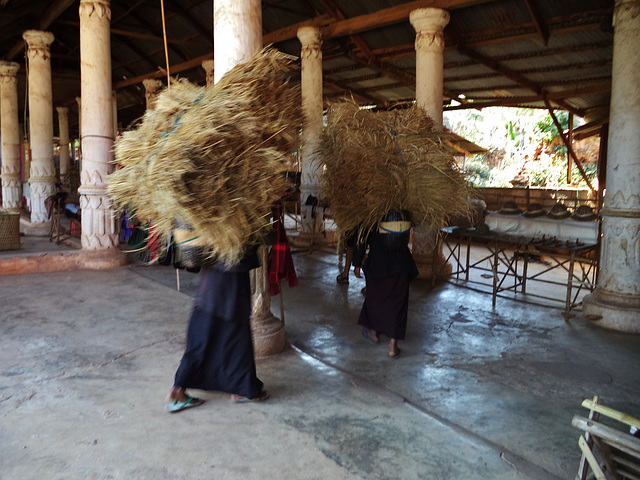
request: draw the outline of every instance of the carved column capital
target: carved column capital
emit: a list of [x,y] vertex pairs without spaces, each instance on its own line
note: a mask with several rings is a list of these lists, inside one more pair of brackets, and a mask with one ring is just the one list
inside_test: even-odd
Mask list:
[[68,119],[68,115],[69,109],[68,107],[57,106],[56,109],[57,110],[59,119],[62,120]]
[[301,54],[302,57],[316,57],[321,54],[321,48],[322,42],[320,30],[316,27],[308,26],[300,27],[297,32],[297,36],[302,45]]
[[52,33],[44,31],[34,30],[28,30],[23,33],[23,38],[27,44],[28,48],[28,57],[30,61],[37,57],[42,56],[45,60],[49,58],[50,54],[50,46],[53,42],[55,37]]
[[80,17],[87,18],[91,17],[110,22],[111,20],[110,0],[81,0],[79,8],[79,13]]
[[632,19],[637,18],[640,14],[640,1],[636,0],[617,0],[615,4],[612,23],[615,30],[620,28],[620,27],[625,25],[627,19],[631,18]]
[[0,83],[5,84],[17,84],[17,72],[19,71],[20,65],[15,62],[4,61],[0,61]]
[[145,88],[146,107],[150,110],[154,109],[156,97],[159,91],[163,87],[163,83],[157,79],[146,79],[142,82]]
[[213,59],[208,59],[203,61],[201,65],[205,71],[206,75],[206,85],[211,87],[214,83],[214,69],[215,63]]
[[424,8],[412,11],[409,18],[416,31],[415,49],[420,50],[424,49],[429,50],[442,51],[444,47],[443,29],[449,23],[450,17],[449,13],[445,10],[437,8]]

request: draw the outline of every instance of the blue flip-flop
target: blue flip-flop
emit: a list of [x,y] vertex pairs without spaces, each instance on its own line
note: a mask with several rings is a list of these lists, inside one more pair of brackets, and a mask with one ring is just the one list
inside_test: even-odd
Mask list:
[[367,329],[363,328],[361,332],[362,337],[369,341],[370,342],[375,345],[377,345],[381,342],[380,341],[378,338],[377,340],[369,336],[369,333]]
[[186,401],[182,402],[177,400],[172,403],[165,404],[165,409],[170,413],[174,413],[190,408],[199,406],[203,404],[204,400],[193,397],[189,397]]
[[231,401],[234,403],[242,403],[259,402],[267,400],[270,396],[268,392],[263,391],[257,396],[252,398],[244,397],[240,395],[234,394],[231,395]]

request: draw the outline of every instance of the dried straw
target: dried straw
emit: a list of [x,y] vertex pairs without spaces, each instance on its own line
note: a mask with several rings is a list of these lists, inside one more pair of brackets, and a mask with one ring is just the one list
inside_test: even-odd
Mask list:
[[452,148],[443,142],[448,135],[436,132],[434,122],[418,107],[388,112],[374,112],[360,109],[354,101],[346,101],[332,106],[322,138],[320,153],[326,166],[323,178],[325,193],[331,201],[332,214],[338,227],[344,231],[358,229],[361,237],[373,229],[389,210],[405,210],[410,213],[414,224],[439,228],[447,216],[469,215],[470,207],[467,199],[472,191],[463,174],[455,165]]
[[301,120],[299,91],[286,81],[293,67],[285,56],[273,49],[263,49],[247,63],[234,67],[213,87],[199,87],[184,81],[177,81],[158,95],[154,110],[147,111],[137,129],[126,132],[115,148],[116,160],[120,168],[108,178],[108,192],[119,207],[132,209],[140,217],[152,220],[155,228],[162,238],[169,234],[176,218],[192,226],[198,244],[208,246],[211,255],[231,265],[240,259],[248,242],[262,242],[272,204],[286,189],[283,171],[296,139]]

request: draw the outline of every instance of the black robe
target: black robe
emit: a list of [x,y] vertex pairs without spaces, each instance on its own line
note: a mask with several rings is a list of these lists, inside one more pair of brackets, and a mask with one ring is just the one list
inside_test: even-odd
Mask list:
[[[358,245],[354,252],[353,266],[362,267],[366,277],[367,291],[358,322],[359,325],[382,334],[388,337],[401,340],[405,338],[408,312],[409,290],[410,281],[418,275],[417,267],[411,253],[406,245],[399,248],[390,249],[389,245],[384,236],[390,234],[381,234],[372,231],[365,244]],[[367,245],[370,249],[363,266],[362,263]]]
[[219,263],[202,269],[200,286],[196,296],[187,334],[187,345],[175,378],[174,385],[179,387],[233,393],[250,398],[258,397],[262,391],[263,383],[257,378],[250,324],[252,304],[249,271],[259,265],[258,256],[254,253],[245,257],[239,264],[227,269]]

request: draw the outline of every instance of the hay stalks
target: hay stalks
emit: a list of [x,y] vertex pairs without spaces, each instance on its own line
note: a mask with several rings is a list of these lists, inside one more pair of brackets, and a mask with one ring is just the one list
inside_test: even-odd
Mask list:
[[332,106],[319,150],[327,169],[323,178],[325,195],[330,198],[332,214],[338,227],[344,231],[359,229],[361,237],[366,236],[390,209],[410,211],[413,223],[439,229],[447,216],[469,215],[470,209],[468,198],[472,191],[463,174],[455,165],[452,148],[444,143],[446,135],[435,131],[433,122],[422,109],[415,106],[405,110],[375,113],[368,110],[361,110],[354,101],[346,101]]
[[265,49],[254,56],[249,62],[235,67],[212,87],[198,87],[181,79],[159,94],[154,110],[147,111],[138,127],[127,132],[115,145],[116,160],[120,168],[108,178],[108,191],[115,203],[123,208],[133,209],[136,216],[152,220],[155,229],[163,239],[171,231],[175,218],[192,226],[199,244],[208,246],[211,255],[230,265],[240,260],[248,243],[262,242],[273,202],[279,198],[286,188],[283,172],[289,154],[295,144],[301,119],[299,92],[286,81],[293,67],[283,55],[272,49]]

